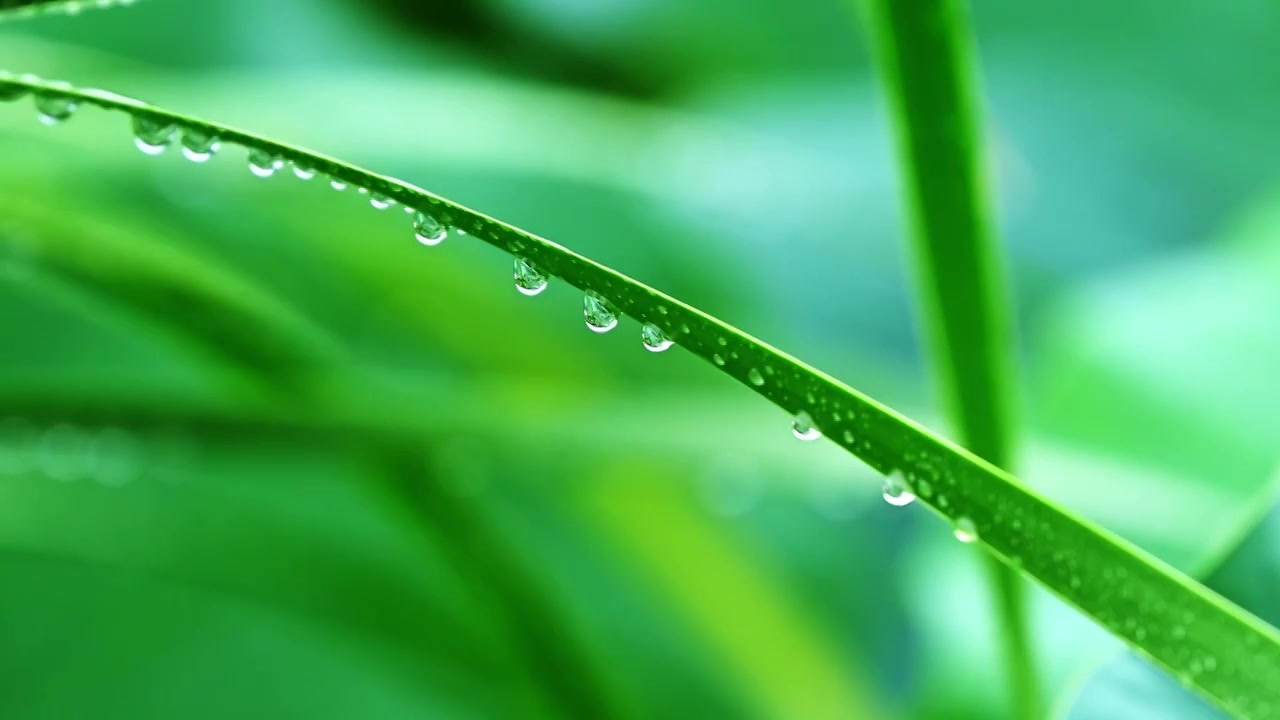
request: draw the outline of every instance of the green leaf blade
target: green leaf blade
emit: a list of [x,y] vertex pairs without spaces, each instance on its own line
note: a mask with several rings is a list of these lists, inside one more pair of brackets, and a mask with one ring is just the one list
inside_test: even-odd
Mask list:
[[[0,74],[0,89],[51,94],[107,109],[203,129],[233,143],[271,154],[387,196],[408,207],[431,211],[451,225],[504,252],[531,260],[539,269],[583,291],[599,293],[632,319],[655,324],[677,343],[789,413],[807,412],[826,436],[882,473],[901,472],[923,502],[954,523],[964,518],[975,526],[981,544],[1096,620],[1174,674],[1234,712],[1253,717],[1276,717],[1280,710],[1280,633],[1120,538],[1059,508],[996,467],[836,380],[713,317],[563,247],[400,181],[321,155],[226,126],[177,114],[108,92],[80,90],[31,78]],[[1213,656],[1214,670],[1191,674],[1193,659]]]
[[[964,446],[997,466],[1008,468],[1013,456],[1013,422],[1009,397],[1013,366],[1006,308],[1011,304],[997,268],[998,249],[995,242],[981,160],[981,138],[971,34],[963,0],[928,0],[905,3],[892,0],[871,0],[869,6],[882,83],[891,102],[914,246],[925,333],[944,406]],[[1028,720],[1041,717],[1039,689],[1025,609],[1024,587],[1011,571],[993,561],[989,567],[1013,715]]]

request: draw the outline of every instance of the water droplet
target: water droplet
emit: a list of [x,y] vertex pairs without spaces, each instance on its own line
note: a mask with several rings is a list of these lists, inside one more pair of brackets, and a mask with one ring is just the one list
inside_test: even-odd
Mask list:
[[527,296],[533,296],[539,294],[547,287],[548,283],[546,276],[539,272],[533,264],[522,258],[516,258],[514,262],[514,278],[516,289],[521,293]]
[[284,164],[282,160],[263,150],[257,149],[252,149],[249,153],[249,163],[250,171],[256,176],[262,178],[272,177]]
[[365,187],[361,186],[357,187],[357,191],[359,194],[366,195],[369,193],[369,189]]
[[348,183],[336,178],[331,178],[329,183],[332,189],[340,192],[345,191],[349,187]]
[[799,412],[792,421],[791,428],[795,437],[803,441],[811,441],[820,438],[822,434],[813,424],[811,416],[806,412]]
[[584,297],[584,316],[587,327],[595,333],[605,333],[616,327],[618,321],[615,312],[607,301],[594,292],[588,292]]
[[920,478],[915,484],[915,488],[918,496],[927,499],[932,496],[933,490],[931,482],[924,478]]
[[198,129],[190,128],[184,131],[182,138],[182,150],[185,157],[192,162],[203,163],[207,161],[221,149],[221,143],[216,136]]
[[370,206],[378,210],[384,210],[395,204],[395,201],[384,195],[375,193],[369,196]]
[[956,539],[963,543],[972,543],[978,539],[978,532],[976,527],[972,520],[964,516],[962,516],[956,519],[954,527],[954,535]]
[[902,507],[910,504],[916,499],[915,495],[911,492],[901,474],[896,471],[885,477],[882,486],[882,495],[885,502],[896,507]]
[[726,364],[725,360],[720,354],[716,353],[712,357],[713,362],[718,366],[722,367]]
[[853,444],[855,440],[855,436],[852,432],[848,430],[844,430],[842,434],[842,438],[845,444],[849,445]]
[[751,368],[748,372],[748,379],[751,383],[753,385],[758,387],[764,385],[764,379],[760,372],[756,368]]
[[137,148],[145,154],[153,156],[161,154],[172,143],[178,127],[169,121],[147,116],[136,116],[131,120]]
[[317,174],[315,170],[309,167],[295,162],[293,165],[293,173],[299,180],[308,181],[314,178]]
[[39,114],[40,121],[49,126],[54,126],[70,118],[78,107],[78,102],[64,96],[41,93],[35,96],[34,104]]
[[414,216],[414,230],[416,239],[422,244],[428,246],[436,246],[447,237],[448,228],[429,214],[419,211]]
[[667,350],[674,344],[673,341],[666,337],[662,330],[652,323],[645,323],[642,328],[641,335],[643,344],[646,349],[652,352],[661,352]]

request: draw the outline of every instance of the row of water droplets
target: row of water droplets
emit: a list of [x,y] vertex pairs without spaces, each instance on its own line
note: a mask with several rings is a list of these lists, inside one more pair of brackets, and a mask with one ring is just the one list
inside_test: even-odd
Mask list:
[[[165,117],[147,114],[134,114],[132,118],[135,146],[149,157],[161,155],[176,142],[185,158],[199,164],[207,162],[222,150],[222,139],[216,134],[200,127],[187,126]],[[58,125],[71,118],[80,105],[74,97],[54,92],[36,91],[34,99],[39,118],[46,125]],[[423,245],[434,246],[445,240],[450,230],[461,233],[461,228],[452,228],[430,213],[405,206],[404,211],[413,216],[413,230],[416,239]],[[588,292],[584,297],[584,317],[587,327],[596,333],[605,333],[618,326],[617,312],[608,301],[596,293]],[[514,282],[517,290],[527,296],[538,295],[548,286],[548,277],[526,258],[518,257],[514,260]],[[286,167],[285,160],[267,150],[259,148],[248,148],[248,168],[255,177],[270,178]],[[654,323],[645,323],[641,330],[642,345],[650,352],[663,352],[675,343]],[[371,208],[385,210],[396,205],[396,200],[358,185],[357,192],[368,197]],[[294,176],[303,181],[313,180],[318,174],[315,169],[296,161],[291,164]],[[328,182],[335,191],[346,191],[351,184],[332,176]],[[16,86],[14,91],[0,95],[0,100],[12,100],[25,94],[25,89]]]
[[[893,507],[904,507],[913,503],[917,498],[909,483],[900,471],[894,470],[886,475],[882,483],[881,493],[884,501]],[[817,440],[823,435],[808,412],[802,411],[794,416],[791,425],[792,434],[798,439],[806,442]],[[968,517],[962,516],[954,520],[953,533],[956,539],[963,543],[972,543],[979,539],[979,535],[975,523]],[[749,379],[755,384],[760,385],[763,378],[754,368],[749,373]],[[844,438],[850,444],[853,438],[851,431],[845,431]]]
[[[195,163],[207,162],[222,149],[222,141],[217,135],[197,127],[183,127],[169,119],[148,115],[134,115],[133,120],[134,142],[141,152],[152,156],[162,154],[178,139],[184,157]],[[594,292],[586,292],[583,302],[583,313],[586,326],[595,333],[606,333],[618,326],[618,313],[604,297]],[[77,108],[75,99],[58,94],[36,93],[35,104],[41,121],[49,125],[56,125],[70,118]],[[424,245],[434,246],[446,239],[450,227],[431,214],[406,206],[405,211],[413,216],[413,228],[416,239]],[[513,275],[516,290],[526,296],[539,295],[548,285],[548,277],[526,258],[515,257]],[[248,157],[249,171],[258,178],[270,178],[285,167],[286,161],[268,151],[250,147]],[[917,498],[899,472],[887,475],[881,488],[884,501],[899,508],[910,504]],[[663,352],[675,343],[655,323],[647,322],[641,328],[641,345],[651,352]],[[812,441],[823,435],[807,412],[801,412],[792,420],[792,432],[799,440]],[[971,520],[962,516],[955,521],[955,536],[963,542],[973,542],[979,536]],[[370,204],[374,209],[385,210],[397,204],[393,199],[363,187],[356,187],[359,193],[368,195]],[[318,173],[312,168],[294,161],[292,171],[299,180],[313,180]],[[765,375],[754,367],[749,369],[747,377],[752,385],[760,387],[766,383]],[[350,184],[338,178],[330,178],[330,186],[337,191],[346,191]],[[719,353],[713,355],[713,362],[722,368],[727,362]]]

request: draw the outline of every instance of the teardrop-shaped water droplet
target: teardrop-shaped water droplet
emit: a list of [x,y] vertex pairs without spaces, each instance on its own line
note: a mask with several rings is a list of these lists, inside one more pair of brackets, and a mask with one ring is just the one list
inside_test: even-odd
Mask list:
[[221,149],[221,143],[215,135],[195,128],[188,128],[182,133],[182,147],[183,155],[189,160],[196,163],[203,163],[207,161]]
[[539,272],[533,264],[522,258],[516,258],[514,262],[514,278],[516,290],[527,296],[537,295],[547,287],[548,283],[546,276]]
[[712,359],[715,365],[722,367],[726,364],[724,357],[717,353],[712,355]]
[[316,171],[308,166],[295,162],[293,165],[293,172],[296,177],[301,180],[306,181],[313,179],[316,175]]
[[162,153],[172,143],[178,127],[173,123],[163,119],[145,116],[135,116],[132,121],[135,143],[138,149],[145,154],[154,156]]
[[642,342],[645,348],[652,352],[662,352],[668,349],[674,344],[673,341],[666,337],[662,330],[652,323],[647,323],[643,325],[641,332]]
[[811,416],[806,412],[802,411],[796,415],[792,422],[792,431],[795,437],[803,441],[810,441],[818,439],[822,434],[813,424]]
[[78,106],[77,102],[69,98],[59,95],[45,94],[41,93],[35,96],[34,104],[39,114],[40,121],[46,125],[51,126],[56,125],[70,118]]
[[954,526],[954,535],[956,539],[963,543],[972,543],[978,539],[978,532],[976,526],[970,518],[963,516],[956,519]]
[[437,220],[430,214],[419,211],[414,216],[414,230],[416,239],[423,245],[432,246],[437,245],[447,237],[448,228]]
[[346,182],[336,178],[331,178],[329,184],[333,190],[341,192],[347,190],[350,185]]
[[911,504],[916,498],[907,485],[901,474],[896,471],[885,477],[882,487],[882,495],[885,502],[896,507],[901,507]]
[[759,370],[755,368],[751,368],[748,372],[748,379],[752,385],[759,387],[759,386],[763,386],[765,381]]
[[588,292],[584,297],[584,316],[587,327],[595,333],[604,333],[610,331],[618,324],[616,314],[607,301],[594,292]]
[[259,149],[252,149],[249,153],[249,163],[250,171],[256,176],[262,178],[270,177],[285,164],[283,161],[270,153]]
[[369,196],[370,204],[374,209],[380,210],[384,210],[395,204],[395,201],[384,195],[375,193]]

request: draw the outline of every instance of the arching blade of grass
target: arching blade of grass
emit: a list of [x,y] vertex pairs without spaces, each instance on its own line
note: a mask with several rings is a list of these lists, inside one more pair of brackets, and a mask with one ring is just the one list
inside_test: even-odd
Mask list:
[[0,23],[42,15],[75,15],[86,9],[100,9],[132,5],[140,0],[0,0]]
[[1259,718],[1280,712],[1280,633],[1136,547],[1056,506],[991,464],[826,375],[707,314],[551,242],[441,198],[402,181],[364,171],[349,164],[239,130],[174,113],[108,92],[74,89],[34,78],[0,77],[0,94],[10,97],[25,92],[124,112],[153,126],[175,124],[328,175],[425,213],[494,247],[532,262],[540,271],[603,298],[634,319],[653,325],[675,341],[789,413],[806,412],[829,438],[882,473],[900,472],[918,496],[941,515],[969,527],[988,550],[1013,564],[1175,674],[1188,674],[1193,661],[1213,656],[1215,670],[1194,676],[1194,687],[1235,712]]
[[[1011,345],[1005,308],[1010,304],[999,277],[981,160],[980,123],[974,89],[975,70],[964,0],[869,0],[868,7],[883,82],[894,116],[919,280],[923,321],[944,405],[964,447],[998,467],[1009,468],[1013,454],[1011,407],[1008,387],[1012,379]],[[1024,587],[1011,569],[993,560],[989,562],[1014,716],[1028,720],[1040,717],[1036,671],[1025,614]]]

